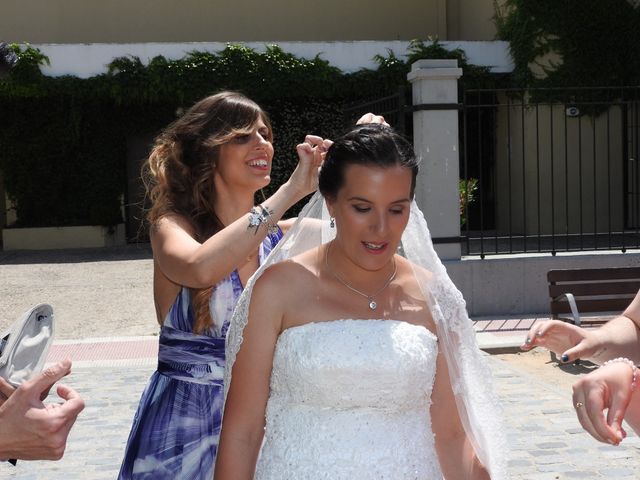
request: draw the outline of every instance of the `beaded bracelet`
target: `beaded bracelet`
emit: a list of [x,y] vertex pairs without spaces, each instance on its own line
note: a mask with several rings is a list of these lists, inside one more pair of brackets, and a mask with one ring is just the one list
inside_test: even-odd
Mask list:
[[635,364],[630,359],[623,357],[617,357],[619,358],[612,359],[607,361],[602,364],[603,367],[613,363],[621,363],[619,362],[625,363],[631,367],[632,371],[632,376],[631,391],[635,390],[637,386],[637,378],[638,370]]

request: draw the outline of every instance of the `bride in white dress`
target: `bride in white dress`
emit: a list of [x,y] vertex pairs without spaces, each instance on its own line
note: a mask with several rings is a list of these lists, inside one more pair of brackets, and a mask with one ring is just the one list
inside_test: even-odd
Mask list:
[[[504,435],[489,372],[477,348],[462,299],[434,253],[424,219],[412,200],[418,165],[410,145],[385,125],[364,125],[339,138],[329,150],[320,174],[320,189],[330,216],[333,235],[309,219],[302,219],[283,240],[269,264],[250,281],[234,315],[227,345],[227,398],[215,472],[215,480],[263,479],[275,480],[350,479],[506,479]],[[323,201],[315,196],[303,213],[309,218]]]

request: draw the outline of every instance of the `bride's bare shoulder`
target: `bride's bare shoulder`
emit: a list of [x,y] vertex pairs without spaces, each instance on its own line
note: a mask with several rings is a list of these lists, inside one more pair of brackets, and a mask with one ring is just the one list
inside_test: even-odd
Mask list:
[[398,265],[398,270],[403,271],[408,274],[412,274],[424,280],[431,280],[433,277],[433,272],[419,265],[414,263],[403,257],[399,255],[396,256],[396,261]]
[[318,267],[317,263],[318,253],[318,249],[315,248],[290,259],[273,264],[267,268],[256,282],[256,288],[280,291],[281,293],[291,291],[304,285],[318,276]]

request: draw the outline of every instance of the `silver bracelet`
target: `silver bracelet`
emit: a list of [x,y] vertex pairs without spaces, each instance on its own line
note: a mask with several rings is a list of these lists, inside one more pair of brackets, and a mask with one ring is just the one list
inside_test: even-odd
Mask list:
[[249,224],[248,229],[254,228],[254,234],[258,234],[257,233],[261,225],[266,225],[268,232],[272,234],[278,232],[278,227],[271,220],[271,216],[273,212],[268,210],[269,209],[261,205],[258,205],[258,208],[254,207],[250,210],[249,219]]
[[278,233],[279,229],[276,222],[275,224],[272,220],[272,217],[273,211],[268,209],[268,207],[266,207],[261,204],[258,206],[262,209],[263,217],[267,219],[266,220],[268,231],[270,234],[274,234]]
[[603,367],[614,363],[625,363],[631,367],[632,371],[632,377],[631,390],[634,391],[637,386],[637,378],[638,370],[635,364],[629,359],[625,357],[617,357],[619,358],[612,359],[607,361],[602,364]]

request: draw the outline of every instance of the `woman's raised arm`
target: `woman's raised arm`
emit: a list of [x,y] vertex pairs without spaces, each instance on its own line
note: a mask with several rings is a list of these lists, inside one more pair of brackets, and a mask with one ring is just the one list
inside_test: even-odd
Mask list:
[[[155,259],[163,274],[174,283],[192,288],[206,288],[217,283],[240,265],[245,263],[248,256],[255,252],[267,233],[269,225],[274,226],[291,206],[317,188],[318,169],[322,162],[328,142],[318,137],[308,135],[304,142],[297,146],[299,163],[289,179],[270,197],[254,209],[254,213],[248,212],[201,244],[195,240],[190,222],[178,215],[168,215],[162,218],[152,227],[151,238]],[[262,222],[255,214],[265,216],[265,210],[268,211],[267,222]],[[286,230],[290,223],[285,223],[281,225]]]

